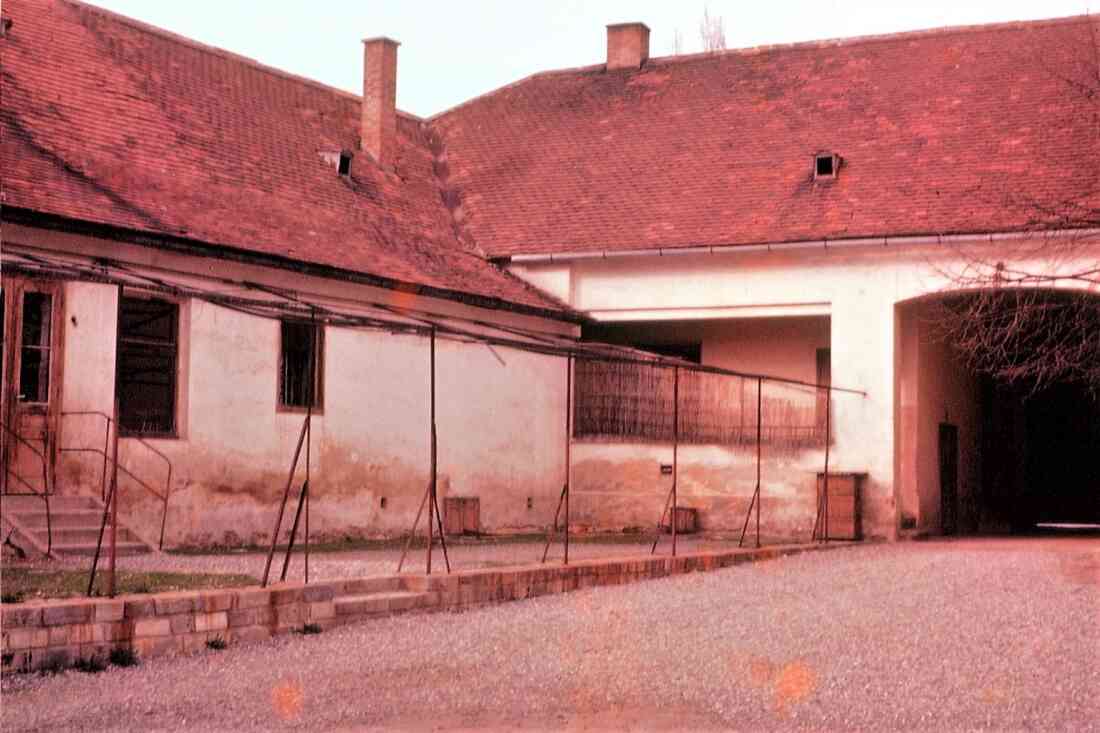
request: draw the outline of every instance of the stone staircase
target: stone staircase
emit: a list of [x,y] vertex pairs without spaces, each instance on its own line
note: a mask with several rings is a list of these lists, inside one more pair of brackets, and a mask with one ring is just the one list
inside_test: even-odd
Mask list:
[[[6,538],[11,532],[11,540],[30,555],[50,555],[58,557],[86,556],[94,554],[105,505],[97,496],[51,496],[49,502],[49,525],[47,521],[46,504],[40,496],[6,495],[0,498],[0,521]],[[116,548],[119,555],[143,554],[156,551],[154,547],[120,522],[118,527]],[[111,526],[109,521],[103,536],[103,553],[109,544]],[[50,529],[52,532],[52,547],[48,553]]]
[[427,579],[423,578],[391,576],[356,580],[345,584],[344,595],[337,594],[334,601],[336,623],[345,623],[358,618],[391,614],[415,609],[423,605],[430,599],[431,595],[427,590]]

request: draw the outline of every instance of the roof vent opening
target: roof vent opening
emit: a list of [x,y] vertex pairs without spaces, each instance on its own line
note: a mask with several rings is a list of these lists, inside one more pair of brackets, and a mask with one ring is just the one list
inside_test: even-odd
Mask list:
[[840,157],[834,153],[826,152],[821,152],[814,156],[814,180],[829,179],[836,179],[840,164]]
[[350,150],[344,149],[342,150],[324,150],[318,151],[320,158],[328,165],[336,168],[340,176],[346,178],[350,178],[353,153]]

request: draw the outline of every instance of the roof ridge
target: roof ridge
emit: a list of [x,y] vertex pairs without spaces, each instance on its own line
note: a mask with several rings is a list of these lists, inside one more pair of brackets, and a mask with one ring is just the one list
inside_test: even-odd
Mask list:
[[[303,76],[266,64],[255,59],[214,45],[207,44],[163,28],[81,0],[60,0],[62,2],[79,9],[83,9],[107,17],[112,21],[127,25],[145,33],[149,33],[193,49],[241,63],[255,69],[287,80],[305,84],[362,103],[361,95]],[[425,122],[423,117],[398,109],[397,114],[417,122]]]
[[654,57],[648,59],[663,64],[694,60],[703,58],[745,55],[746,56],[781,50],[805,50],[882,43],[904,40],[984,32],[991,32],[1071,24],[1100,18],[1089,13],[1041,19],[955,25],[884,33],[770,44],[716,51]]
[[605,67],[606,63],[598,63],[589,65],[533,72],[521,78],[477,95],[448,108],[424,118],[424,122],[431,123],[444,116],[468,106],[494,94],[516,87],[533,79],[595,70]]
[[[734,49],[686,54],[650,57],[640,70],[645,70],[649,63],[660,66],[713,58],[755,55],[768,52],[786,50],[804,50],[889,42],[908,39],[992,31],[1009,30],[1084,22],[1100,17],[1086,13],[1076,15],[1042,19],[947,26],[886,33],[761,45]],[[443,117],[500,92],[513,88],[535,79],[597,70],[606,67],[606,62],[587,65],[534,72],[519,79],[488,91],[422,119],[429,124]]]

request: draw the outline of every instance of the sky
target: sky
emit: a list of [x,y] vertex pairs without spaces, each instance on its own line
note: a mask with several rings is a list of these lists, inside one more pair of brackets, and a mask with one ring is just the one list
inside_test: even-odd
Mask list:
[[298,0],[90,0],[94,4],[337,88],[360,93],[362,82],[362,37],[387,36],[399,41],[397,107],[425,118],[538,71],[603,63],[606,55],[606,24],[641,20],[651,28],[651,57],[672,54],[677,30],[685,53],[701,51],[699,25],[705,11],[722,19],[727,49],[969,24],[1059,17],[1085,13],[1100,0],[924,0],[909,2],[870,0],[587,0]]

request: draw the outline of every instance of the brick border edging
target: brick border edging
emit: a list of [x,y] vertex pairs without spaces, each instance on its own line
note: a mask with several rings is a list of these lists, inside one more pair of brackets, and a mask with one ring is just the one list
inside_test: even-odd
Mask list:
[[458,610],[593,587],[624,584],[827,549],[851,547],[855,542],[823,545],[792,545],[689,553],[676,556],[639,556],[575,561],[568,566],[557,564],[457,571],[449,575],[401,575],[301,583],[281,583],[260,587],[120,596],[114,599],[83,599],[5,604],[0,615],[3,673],[66,667],[97,656],[105,659],[113,648],[130,648],[142,658],[201,651],[211,639],[220,638],[230,644],[259,642],[313,623],[324,629],[396,613]]

